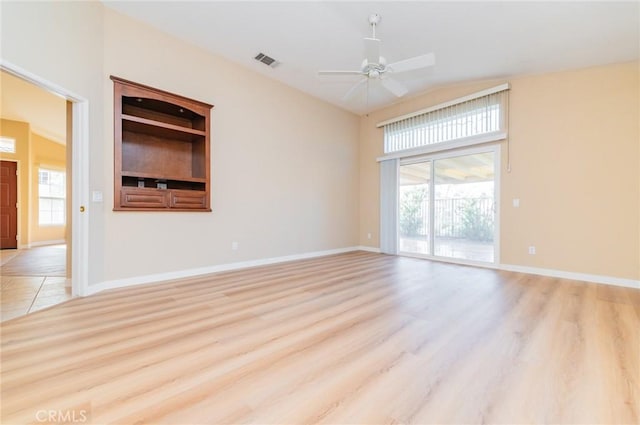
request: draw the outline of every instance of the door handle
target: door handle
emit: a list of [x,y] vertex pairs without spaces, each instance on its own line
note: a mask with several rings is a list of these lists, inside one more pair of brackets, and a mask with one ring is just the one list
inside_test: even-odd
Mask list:
[[80,213],[85,212],[85,206],[80,206],[80,212],[82,212]]

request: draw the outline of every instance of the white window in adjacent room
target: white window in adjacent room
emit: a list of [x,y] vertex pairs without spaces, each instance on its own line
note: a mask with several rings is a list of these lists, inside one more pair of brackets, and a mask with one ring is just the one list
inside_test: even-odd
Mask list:
[[16,140],[12,138],[6,137],[0,137],[0,152],[5,153],[15,153],[16,151]]
[[65,172],[41,168],[40,167],[38,177],[39,175],[39,225],[46,226],[64,225],[66,213],[66,179]]

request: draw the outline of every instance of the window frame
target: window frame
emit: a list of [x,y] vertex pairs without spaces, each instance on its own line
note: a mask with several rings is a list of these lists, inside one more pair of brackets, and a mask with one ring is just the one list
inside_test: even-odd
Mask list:
[[[61,227],[66,226],[67,218],[67,214],[66,171],[62,169],[40,165],[38,168],[38,227]],[[52,195],[51,194],[44,196],[41,193],[40,173],[44,171],[51,173],[61,174],[63,178],[62,187],[64,195],[60,196]],[[51,221],[46,223],[41,222],[43,215],[41,214],[42,200],[44,199],[49,200],[53,203],[55,201],[62,201],[62,222],[53,222],[53,208],[49,208],[49,212]],[[51,187],[51,182],[46,184]]]
[[[499,121],[498,130],[482,132],[463,137],[451,138],[441,141],[428,143],[413,147],[386,152],[387,146],[386,135],[383,144],[384,155],[377,158],[377,162],[392,159],[401,159],[414,156],[429,154],[494,142],[508,140],[508,128],[509,96],[510,84],[506,83],[501,85],[487,89],[424,109],[378,123],[375,127],[382,128],[386,131],[392,131],[395,125],[405,123],[410,128],[413,119],[422,117],[443,111],[446,115],[452,108],[455,112],[456,106],[486,98],[488,102],[494,96],[500,94],[504,97],[494,104],[499,105],[498,117]],[[415,128],[429,128],[430,122],[414,125]],[[459,118],[455,115],[450,115],[444,120],[454,122]],[[461,116],[474,110],[473,109],[461,111]]]
[[[469,155],[493,152],[494,158],[494,191],[495,213],[494,240],[494,254],[493,261],[489,262],[470,260],[459,258],[435,255],[433,252],[433,240],[430,241],[430,254],[422,254],[400,251],[399,216],[396,217],[395,231],[396,233],[396,254],[402,256],[428,259],[459,264],[489,267],[494,267],[501,263],[500,249],[501,209],[501,172],[502,150],[501,145],[495,143],[484,146],[479,146],[451,151],[443,151],[439,150],[440,152],[412,157],[405,157],[397,161],[398,173],[400,166],[429,161],[431,162],[431,175],[429,191],[430,195],[435,192],[435,169],[434,165],[437,160]],[[429,211],[431,223],[433,223],[433,208],[430,204]],[[399,196],[396,202],[396,208],[399,208]],[[399,180],[395,184],[399,184]]]

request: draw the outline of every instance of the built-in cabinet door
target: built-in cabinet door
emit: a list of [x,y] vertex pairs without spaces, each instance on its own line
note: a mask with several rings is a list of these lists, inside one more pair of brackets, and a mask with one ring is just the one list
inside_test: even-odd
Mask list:
[[169,208],[169,196],[168,191],[164,190],[125,188],[121,188],[121,203],[122,207],[139,208]]

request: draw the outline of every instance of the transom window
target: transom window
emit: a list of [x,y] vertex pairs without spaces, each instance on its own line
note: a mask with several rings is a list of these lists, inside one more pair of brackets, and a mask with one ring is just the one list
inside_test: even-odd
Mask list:
[[8,137],[0,137],[0,152],[7,153],[15,153],[16,151],[16,140],[12,138]]
[[384,128],[384,150],[385,154],[410,150],[441,143],[458,141],[477,142],[485,142],[489,140],[498,140],[506,136],[506,121],[505,117],[508,85],[499,87],[464,98],[459,99],[385,122],[377,125]]

